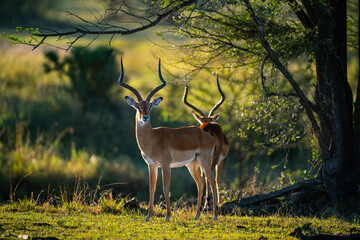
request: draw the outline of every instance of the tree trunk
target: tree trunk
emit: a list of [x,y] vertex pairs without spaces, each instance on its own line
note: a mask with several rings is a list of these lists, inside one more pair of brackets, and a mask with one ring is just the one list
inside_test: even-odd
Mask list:
[[322,173],[323,181],[328,193],[332,199],[346,199],[355,193],[358,181],[354,178],[355,162],[355,154],[353,115],[353,98],[351,89],[347,79],[347,57],[346,14],[346,1],[340,0],[329,0],[326,6],[318,7],[317,3],[313,3],[309,12],[318,27],[318,31],[315,58],[316,58],[317,83],[315,96],[317,104],[320,108],[320,113],[318,117],[321,129],[321,134],[325,142],[322,151],[323,162]]
[[[358,71],[358,79],[357,92],[355,104],[354,119],[354,139],[355,147],[354,151],[355,155],[355,167],[354,169],[360,170],[360,74]],[[360,36],[360,5],[358,5],[359,9],[358,14],[358,64],[359,64],[358,68],[360,71],[360,40],[359,42]],[[360,173],[355,170],[354,173],[358,183],[360,183]]]

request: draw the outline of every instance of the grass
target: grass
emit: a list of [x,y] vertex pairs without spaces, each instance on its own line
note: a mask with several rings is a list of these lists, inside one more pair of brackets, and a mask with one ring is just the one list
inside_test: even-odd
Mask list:
[[[59,196],[50,191],[34,197],[33,193],[30,198],[11,199],[6,203],[0,203],[0,239],[13,239],[17,238],[26,239],[296,239],[288,234],[300,227],[305,235],[325,234],[330,235],[346,235],[360,233],[360,218],[355,213],[346,218],[337,212],[336,206],[329,205],[325,212],[321,213],[316,217],[312,216],[297,216],[289,214],[271,214],[258,215],[249,211],[245,212],[237,209],[228,215],[220,215],[218,221],[213,221],[212,211],[203,211],[198,221],[193,220],[196,209],[194,201],[182,198],[172,202],[172,216],[169,222],[165,222],[165,210],[163,198],[157,199],[155,203],[155,213],[150,222],[144,222],[147,212],[148,202],[140,202],[135,209],[127,207],[130,196],[114,195],[112,191],[99,188],[92,189],[81,179],[77,179],[76,185],[72,191],[64,188]],[[237,199],[240,193],[222,190],[221,195],[222,202]]]
[[[10,204],[3,204],[0,208],[0,238],[5,239],[21,238],[26,239],[46,238],[69,239],[195,239],[296,239],[288,235],[297,227],[301,227],[306,235],[322,234],[343,235],[360,232],[360,222],[351,222],[333,217],[325,219],[306,217],[292,217],[277,215],[256,217],[244,215],[220,216],[218,221],[213,221],[211,212],[203,213],[198,221],[194,221],[195,208],[179,208],[173,207],[173,215],[169,223],[164,222],[165,210],[158,205],[156,209],[156,214],[149,223],[144,221],[146,213],[141,211],[131,211],[123,208],[124,199],[114,200],[107,198],[107,202],[101,201],[97,204],[84,206],[73,201],[74,206],[70,208],[65,204],[54,206],[48,203],[40,204],[33,200],[23,200]],[[110,206],[117,206],[117,211],[108,211]]]

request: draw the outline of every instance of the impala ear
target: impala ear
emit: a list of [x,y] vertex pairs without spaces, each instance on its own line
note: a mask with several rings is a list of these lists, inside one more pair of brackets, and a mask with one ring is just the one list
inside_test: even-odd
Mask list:
[[136,109],[137,109],[136,106],[137,103],[136,100],[129,96],[126,96],[125,98],[128,104],[132,107]]
[[156,107],[160,104],[163,98],[162,97],[158,97],[154,99],[153,100],[151,103],[151,108]]
[[198,115],[197,113],[193,111],[192,113],[195,119],[201,124],[202,124],[202,116]]
[[216,122],[219,118],[220,117],[219,113],[215,115],[211,118],[213,118],[213,122]]

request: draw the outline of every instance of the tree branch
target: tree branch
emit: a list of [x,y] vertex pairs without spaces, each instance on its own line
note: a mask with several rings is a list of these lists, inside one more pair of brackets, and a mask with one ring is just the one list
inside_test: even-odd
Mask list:
[[285,0],[285,1],[294,12],[305,28],[313,30],[314,29],[314,25],[306,13],[301,7],[296,0]]
[[320,146],[326,153],[327,149],[326,150],[323,137],[321,134],[319,126],[314,115],[312,111],[311,105],[313,105],[309,100],[304,94],[295,80],[290,73],[284,66],[280,61],[278,56],[273,50],[266,39],[264,29],[260,19],[256,16],[254,11],[249,1],[250,0],[244,0],[246,6],[248,11],[256,26],[261,43],[271,59],[274,63],[279,69],[292,86],[298,96],[299,96],[301,105],[303,106],[308,116],[315,134],[318,140]]
[[[60,31],[55,30],[51,30],[47,32],[33,33],[33,36],[43,37],[43,40],[47,38],[54,37],[76,37],[75,41],[70,41],[70,47],[80,38],[84,37],[88,35],[97,35],[95,36],[104,35],[111,35],[111,39],[116,35],[122,35],[120,36],[128,35],[143,31],[150,28],[155,26],[162,20],[168,16],[179,10],[184,8],[196,2],[196,0],[187,0],[189,1],[184,1],[180,4],[175,6],[160,14],[158,13],[156,18],[152,21],[148,20],[148,24],[142,24],[142,26],[137,28],[129,29],[119,26],[115,26],[105,23],[100,23],[98,24],[90,22],[73,13],[69,12],[68,13],[73,16],[80,20],[84,23],[89,24],[93,29],[86,28],[82,26],[71,26],[68,30]],[[35,48],[44,43],[44,41],[40,41],[35,47]],[[138,18],[141,16],[132,15]]]

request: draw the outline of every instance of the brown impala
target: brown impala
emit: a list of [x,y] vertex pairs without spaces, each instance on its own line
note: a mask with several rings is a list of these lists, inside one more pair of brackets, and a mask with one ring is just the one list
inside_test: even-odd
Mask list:
[[128,96],[125,97],[127,103],[137,111],[136,116],[136,139],[143,158],[148,165],[149,173],[149,184],[150,200],[148,214],[145,220],[149,221],[154,212],[153,207],[158,170],[159,166],[162,168],[163,188],[166,201],[167,212],[165,221],[169,221],[171,215],[170,208],[170,184],[171,168],[186,166],[197,184],[198,192],[198,201],[195,219],[199,219],[204,182],[199,170],[199,166],[209,180],[213,195],[214,220],[216,220],[218,215],[217,206],[217,194],[216,183],[211,168],[211,160],[213,156],[215,147],[215,139],[209,134],[197,127],[168,128],[164,127],[152,128],[150,120],[150,110],[160,104],[162,97],[157,97],[150,103],[152,97],[156,92],[165,87],[166,83],[161,74],[161,70],[160,59],[158,72],[161,83],[162,84],[151,91],[144,101],[137,90],[123,82],[124,74],[123,65],[121,59],[121,73],[118,82],[123,87],[128,89],[134,93],[138,101]]
[[[217,193],[218,191],[218,185],[220,182],[220,174],[222,167],[223,163],[223,159],[227,156],[229,149],[229,144],[228,140],[224,134],[220,125],[216,122],[219,118],[219,113],[214,115],[214,113],[220,106],[225,100],[225,96],[220,87],[219,80],[217,74],[217,83],[218,89],[222,97],[219,102],[215,104],[213,108],[210,111],[207,117],[199,109],[192,105],[187,101],[188,87],[186,84],[183,98],[183,102],[188,106],[194,110],[192,113],[195,119],[201,124],[200,128],[212,135],[215,139],[215,145],[216,147],[211,166],[212,171],[216,168],[216,175]],[[208,181],[206,187],[206,197],[205,207],[207,206],[209,189],[208,188]],[[217,201],[219,201],[219,196],[217,196]]]

